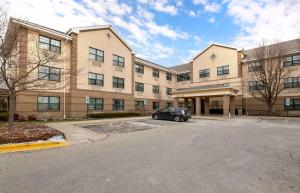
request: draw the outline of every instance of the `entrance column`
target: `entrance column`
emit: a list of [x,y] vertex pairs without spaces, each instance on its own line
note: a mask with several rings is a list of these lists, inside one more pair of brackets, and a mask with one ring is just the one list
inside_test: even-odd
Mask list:
[[184,98],[184,107],[187,108],[188,108],[188,98]]
[[209,97],[206,97],[205,100],[204,105],[204,109],[205,115],[209,115]]
[[229,116],[229,112],[230,100],[230,96],[228,95],[223,95],[223,115],[225,116]]
[[174,105],[172,106],[177,107],[178,105],[178,100],[180,100],[176,97],[174,97]]
[[233,116],[235,115],[235,96],[230,96],[230,115]]
[[196,115],[201,115],[201,101],[200,97],[196,97],[195,99],[196,111]]
[[191,100],[191,109],[190,109],[192,113],[193,115],[195,111],[195,101],[193,97]]

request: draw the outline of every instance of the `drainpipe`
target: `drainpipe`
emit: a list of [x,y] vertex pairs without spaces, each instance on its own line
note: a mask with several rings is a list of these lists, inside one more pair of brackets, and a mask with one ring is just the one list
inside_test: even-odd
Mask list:
[[65,62],[64,63],[64,97],[63,95],[64,107],[63,118],[66,119],[66,75]]

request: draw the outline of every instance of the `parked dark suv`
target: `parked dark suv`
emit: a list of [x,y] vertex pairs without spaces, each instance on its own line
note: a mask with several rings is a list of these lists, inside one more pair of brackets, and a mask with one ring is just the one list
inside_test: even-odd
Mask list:
[[173,120],[177,122],[182,121],[186,121],[191,118],[191,114],[190,110],[185,108],[179,107],[167,107],[162,109],[161,109],[157,111],[152,114],[152,118],[156,120]]

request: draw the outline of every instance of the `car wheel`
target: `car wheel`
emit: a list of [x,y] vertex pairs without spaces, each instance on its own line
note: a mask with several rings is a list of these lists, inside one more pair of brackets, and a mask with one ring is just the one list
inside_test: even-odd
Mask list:
[[188,119],[184,119],[185,122],[189,120]]
[[179,116],[175,116],[174,120],[177,122],[181,121],[180,120],[180,117]]
[[159,118],[157,114],[156,113],[153,117],[154,120],[158,120]]

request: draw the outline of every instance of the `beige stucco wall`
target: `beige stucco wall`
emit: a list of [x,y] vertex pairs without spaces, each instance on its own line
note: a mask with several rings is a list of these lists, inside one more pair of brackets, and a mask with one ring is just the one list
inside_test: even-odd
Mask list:
[[[238,70],[239,65],[238,60],[238,54],[237,50],[216,45],[212,45],[200,55],[193,60],[193,64],[192,81],[178,82],[177,84],[177,88],[185,88],[199,86],[213,85],[222,84],[229,84],[229,88],[230,87],[240,90],[235,95],[242,95],[243,91],[242,84],[242,79],[239,75]],[[229,75],[217,75],[217,67],[224,66],[229,64]],[[199,75],[199,71],[204,69],[210,69],[210,77],[200,78]],[[216,56],[214,60],[210,57],[214,53]],[[215,94],[220,94],[219,92]]]
[[[52,81],[48,81],[40,80],[46,82],[42,87],[36,87],[30,88],[36,90],[45,90],[49,92],[64,92],[64,89],[66,89],[66,92],[69,92],[69,78],[71,75],[69,71],[70,67],[70,41],[67,41],[63,38],[51,35],[44,32],[40,32],[28,29],[28,42],[27,47],[28,51],[27,56],[29,65],[27,65],[27,71],[31,70],[37,66],[38,56],[43,56],[43,52],[48,52],[53,55],[50,51],[39,48],[39,35],[41,35],[61,41],[61,52],[58,56],[58,58],[51,62],[46,63],[43,65],[58,68],[60,68],[61,72],[60,82]],[[38,67],[31,74],[30,72],[28,79],[35,80],[38,76]],[[31,67],[30,63],[34,63]],[[65,82],[64,80],[65,77]]]
[[[166,93],[166,89],[171,87],[173,92],[174,91],[176,87],[176,75],[172,73],[172,81],[170,81],[166,80],[166,71],[159,69],[159,78],[156,78],[152,76],[153,69],[154,68],[141,63],[137,63],[144,66],[144,74],[134,73],[134,82],[137,82],[144,83],[144,92],[140,92],[136,91],[134,93],[134,97],[137,99],[151,99],[172,100],[172,99],[171,95],[167,95]],[[159,96],[153,93],[152,90],[152,86],[157,84],[160,88],[160,94]]]
[[[78,38],[78,42],[77,65],[79,73],[77,76],[77,88],[80,89],[95,90],[100,91],[113,92],[129,94],[132,94],[132,72],[133,68],[132,61],[132,53],[130,49],[109,29],[99,29],[101,30],[80,31]],[[104,51],[104,61],[100,66],[92,65],[92,61],[89,57],[89,46]],[[104,86],[92,86],[88,84],[88,72],[96,73],[104,75]],[[112,61],[113,54],[121,56],[125,58],[124,68],[118,68],[113,65],[113,59]],[[113,88],[113,76],[121,78],[124,78],[124,89]]]
[[[238,77],[238,59],[237,50],[229,48],[213,45],[203,52],[203,53],[193,60],[193,82],[199,82],[213,80],[221,80],[225,79]],[[217,67],[223,66],[227,66],[225,65],[229,65],[229,74],[227,75],[217,75]],[[201,69],[210,69],[210,77],[208,78],[199,78],[199,70],[203,70]],[[212,54],[215,54],[216,56],[213,60],[211,57]]]
[[[249,72],[248,67],[248,63],[242,63],[242,67],[243,87],[243,93],[244,93],[243,97],[246,98],[253,98],[250,93],[249,90],[249,81],[251,81],[255,80],[255,77],[254,72]],[[288,88],[284,90],[278,95],[281,97],[292,97],[299,96],[300,94],[300,88]],[[289,67],[285,67],[285,71],[286,75],[285,78],[290,77],[300,77],[300,66],[293,66]],[[283,85],[283,81],[282,79],[282,83]]]

